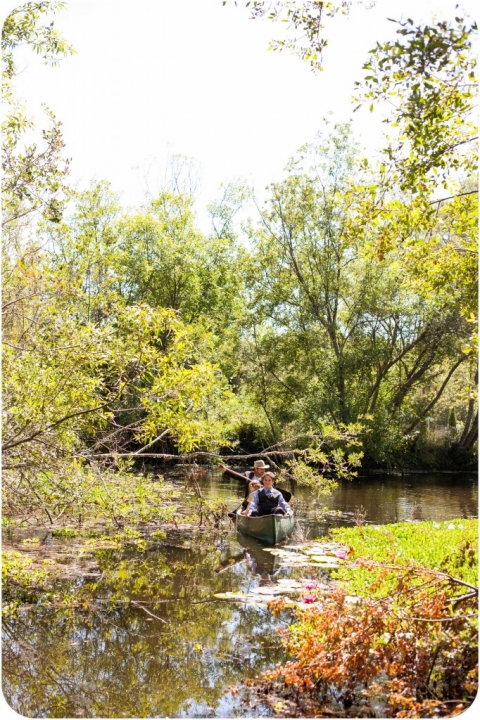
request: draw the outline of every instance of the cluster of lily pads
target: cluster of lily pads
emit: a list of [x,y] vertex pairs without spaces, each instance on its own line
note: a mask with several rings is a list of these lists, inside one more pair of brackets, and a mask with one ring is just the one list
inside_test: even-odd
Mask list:
[[[291,578],[279,578],[270,584],[257,587],[248,592],[236,591],[231,591],[223,593],[216,593],[213,597],[238,603],[247,603],[253,605],[263,605],[277,597],[284,597],[286,607],[303,606],[317,602],[319,593],[328,592],[332,586],[330,582],[317,580],[310,578],[304,578],[299,580]],[[280,567],[305,568],[318,568],[322,570],[336,569],[348,559],[348,551],[345,546],[331,542],[315,542],[306,544],[282,547],[262,548],[280,559]],[[292,595],[297,597],[293,600]],[[313,595],[311,591],[316,591]]]

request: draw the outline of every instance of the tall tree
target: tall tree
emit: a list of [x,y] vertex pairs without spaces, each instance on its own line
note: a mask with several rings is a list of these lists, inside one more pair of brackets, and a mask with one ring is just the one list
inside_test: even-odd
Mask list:
[[[364,235],[365,226],[359,231],[357,219],[363,210],[363,193],[358,196],[351,190],[361,182],[347,128],[341,126],[328,140],[305,147],[297,160],[290,164],[287,179],[273,186],[260,226],[252,235],[255,251],[251,268],[253,338],[249,362],[254,364],[257,402],[264,408],[272,428],[290,424],[306,429],[328,418],[338,424],[353,422],[361,416],[373,415],[376,436],[390,423],[400,435],[413,431],[422,416],[432,410],[455,371],[468,357],[462,350],[468,342],[469,326],[461,314],[463,299],[460,287],[454,295],[443,294],[442,301],[417,292],[402,254],[391,248],[382,258],[365,253],[373,235]],[[418,393],[419,388],[429,389],[424,399]]]

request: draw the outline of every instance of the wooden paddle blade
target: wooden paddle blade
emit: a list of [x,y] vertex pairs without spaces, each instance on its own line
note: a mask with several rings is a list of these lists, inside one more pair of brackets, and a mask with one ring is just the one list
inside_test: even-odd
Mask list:
[[286,502],[289,502],[292,496],[293,495],[289,492],[281,488],[276,488],[282,495]]

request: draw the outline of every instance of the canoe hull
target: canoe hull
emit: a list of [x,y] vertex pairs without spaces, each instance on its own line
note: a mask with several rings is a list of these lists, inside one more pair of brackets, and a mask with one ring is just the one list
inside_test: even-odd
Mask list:
[[236,517],[236,528],[243,533],[273,545],[279,542],[289,535],[292,531],[294,526],[294,517],[274,515],[267,515],[260,517],[246,517],[237,512]]

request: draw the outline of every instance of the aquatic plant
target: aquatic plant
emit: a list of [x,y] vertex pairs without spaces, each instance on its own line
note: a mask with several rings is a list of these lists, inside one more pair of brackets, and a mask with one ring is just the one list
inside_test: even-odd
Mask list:
[[[382,715],[389,717],[423,717],[427,715],[453,715],[462,712],[473,702],[477,689],[478,664],[477,589],[477,544],[478,520],[455,520],[450,522],[388,525],[380,528],[370,527],[341,528],[330,532],[336,540],[347,542],[355,562],[341,566],[332,573],[343,582],[330,594],[323,594],[312,607],[295,609],[297,619],[285,633],[285,644],[293,659],[265,675],[268,681],[281,681],[294,696],[300,691],[324,700],[331,692],[352,702],[382,705]],[[347,595],[347,589],[360,595],[359,601],[352,603]],[[273,611],[280,609],[281,601],[270,602]]]

